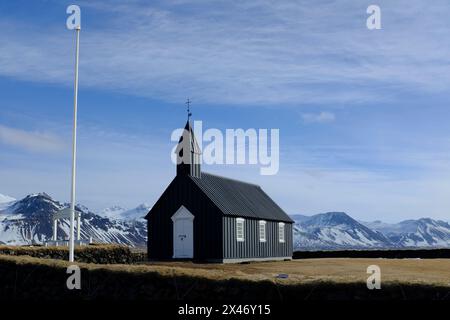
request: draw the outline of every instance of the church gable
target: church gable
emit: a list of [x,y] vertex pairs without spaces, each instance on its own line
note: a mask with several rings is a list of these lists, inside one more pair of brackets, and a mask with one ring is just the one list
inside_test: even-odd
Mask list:
[[[190,207],[200,207],[200,206],[209,208],[210,215],[214,213],[212,212],[222,213],[215,203],[187,176],[181,175],[177,175],[165,190],[146,216],[145,219],[149,220],[150,216],[154,214],[164,214],[167,210],[173,214],[182,206],[186,207],[191,212],[195,215],[195,211],[197,211]],[[214,208],[214,210],[210,209]]]
[[185,206],[181,205],[180,207],[171,218],[173,221],[179,219],[189,219],[193,220],[195,218],[192,214]]

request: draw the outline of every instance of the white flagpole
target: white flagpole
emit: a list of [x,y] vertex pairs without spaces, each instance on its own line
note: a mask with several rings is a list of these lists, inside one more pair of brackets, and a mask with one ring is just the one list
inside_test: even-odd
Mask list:
[[74,221],[75,205],[76,175],[76,146],[77,124],[77,107],[78,85],[78,75],[79,53],[79,45],[80,25],[75,28],[76,32],[76,43],[75,66],[75,70],[74,93],[74,107],[73,130],[72,158],[72,175],[71,198],[70,223],[70,228],[69,251],[69,261],[72,262],[74,261]]

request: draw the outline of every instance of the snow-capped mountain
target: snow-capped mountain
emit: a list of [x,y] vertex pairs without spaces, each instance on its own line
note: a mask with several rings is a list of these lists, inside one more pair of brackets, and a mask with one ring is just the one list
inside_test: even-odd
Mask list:
[[[52,238],[52,215],[68,205],[54,200],[48,195],[44,193],[30,195],[21,200],[13,202],[8,206],[0,211],[0,242],[13,245],[36,243],[42,243]],[[87,239],[91,237],[97,242],[126,244],[132,246],[144,246],[146,242],[146,224],[140,221],[128,221],[114,220],[103,217],[93,213],[83,206],[77,205],[75,208],[81,212],[81,234],[82,238]],[[60,220],[58,227],[58,238],[63,239],[67,238],[69,233],[69,221],[65,220]]]
[[395,224],[390,224],[379,221],[369,222],[359,222],[344,213],[333,212],[310,216],[298,215],[291,216],[295,222],[294,229],[294,248],[300,250],[318,250],[325,249],[330,250],[341,249],[388,248],[431,247],[450,247],[450,225],[446,222],[433,220],[428,218],[424,218],[416,220],[408,220]]
[[15,199],[11,197],[6,195],[0,194],[0,203],[5,203],[15,201]]
[[147,214],[151,208],[148,204],[144,203],[134,208],[128,210],[120,206],[115,206],[107,208],[101,211],[100,215],[111,219],[122,220],[139,220],[144,222],[144,218]]
[[2,210],[9,206],[12,202],[16,200],[15,198],[11,197],[6,195],[0,194],[0,210]]
[[382,233],[374,231],[363,225],[346,214],[342,212],[330,212],[328,213],[320,214],[309,217],[305,216],[293,216],[296,222],[294,226],[294,247],[298,249],[335,249],[358,248],[379,248],[391,246],[390,242]]
[[144,217],[147,215],[151,208],[151,206],[145,203],[143,203],[136,207],[136,208],[128,210],[122,213],[122,215],[123,219],[128,220],[144,220]]
[[446,247],[450,246],[450,226],[447,222],[426,218],[422,218],[417,220],[406,220],[396,224],[391,224],[383,223],[379,221],[364,223],[365,225],[386,235],[391,242],[395,245],[403,247]]
[[116,206],[118,205],[114,206],[113,206],[106,208],[99,212],[99,215],[106,218],[113,219],[121,219],[121,214],[126,211],[126,209],[120,206]]

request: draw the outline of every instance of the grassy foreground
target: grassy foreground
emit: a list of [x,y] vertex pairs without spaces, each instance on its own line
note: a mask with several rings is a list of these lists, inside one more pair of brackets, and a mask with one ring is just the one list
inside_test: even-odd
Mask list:
[[[319,259],[297,260],[289,262],[274,262],[231,265],[182,263],[161,263],[134,265],[124,264],[103,265],[87,263],[78,263],[81,269],[82,289],[77,291],[69,291],[65,285],[67,277],[66,270],[69,263],[61,260],[37,258],[26,256],[14,256],[0,255],[0,299],[52,300],[93,299],[156,300],[205,300],[212,301],[235,300],[239,301],[260,299],[265,300],[401,300],[417,299],[450,300],[450,260],[394,260],[372,259]],[[382,272],[382,290],[368,290],[366,286],[366,267],[373,264],[379,265]],[[288,279],[275,278],[278,273],[288,273]]]

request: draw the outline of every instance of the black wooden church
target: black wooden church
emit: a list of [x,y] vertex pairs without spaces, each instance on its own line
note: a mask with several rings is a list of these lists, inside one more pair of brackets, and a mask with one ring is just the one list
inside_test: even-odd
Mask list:
[[178,160],[176,176],[146,216],[148,223],[148,255],[150,260],[188,259],[218,262],[238,262],[260,260],[278,260],[291,259],[293,250],[292,219],[257,185],[202,172],[201,173],[200,158],[201,153],[188,119],[176,150]]

